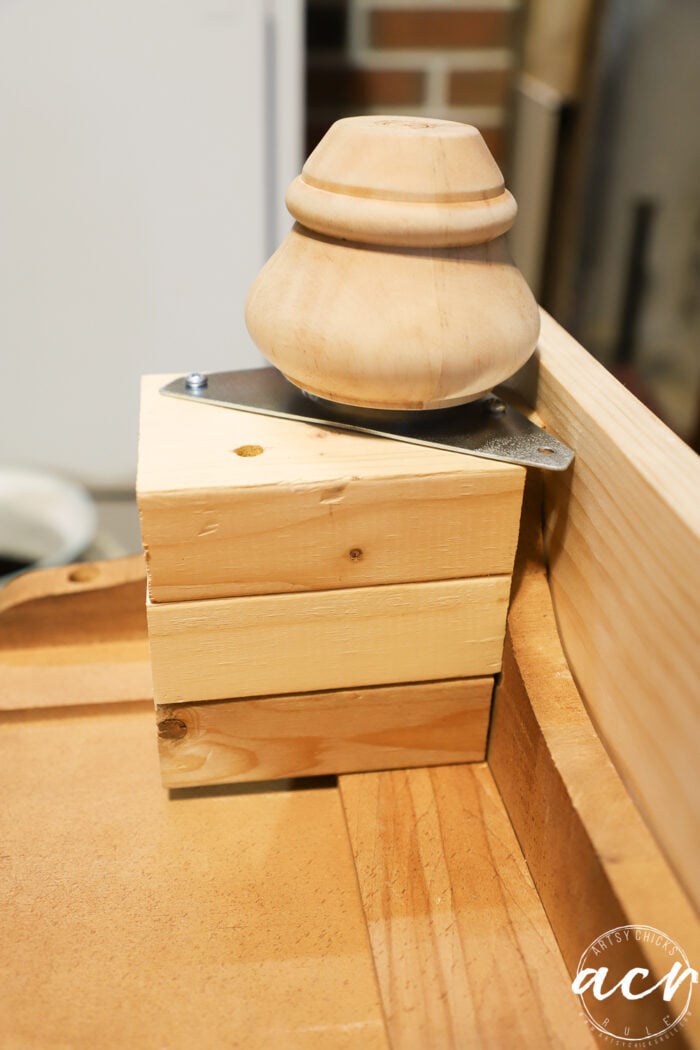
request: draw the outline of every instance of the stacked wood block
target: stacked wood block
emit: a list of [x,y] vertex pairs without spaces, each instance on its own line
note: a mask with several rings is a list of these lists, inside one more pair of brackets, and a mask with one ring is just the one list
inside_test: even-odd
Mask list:
[[494,674],[499,672],[525,471],[521,468],[434,449],[164,397],[157,392],[169,377],[147,377],[143,384],[138,496],[148,568],[148,623],[163,780],[169,787],[483,760]]

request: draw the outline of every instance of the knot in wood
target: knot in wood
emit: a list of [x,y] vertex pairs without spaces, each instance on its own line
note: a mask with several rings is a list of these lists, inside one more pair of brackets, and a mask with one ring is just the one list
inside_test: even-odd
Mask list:
[[163,739],[176,740],[182,739],[187,733],[187,725],[182,719],[176,718],[169,718],[162,721],[158,724],[158,729],[159,737]]

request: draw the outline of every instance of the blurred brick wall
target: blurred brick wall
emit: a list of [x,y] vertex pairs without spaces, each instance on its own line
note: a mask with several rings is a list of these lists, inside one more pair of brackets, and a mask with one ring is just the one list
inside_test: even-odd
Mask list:
[[417,114],[456,120],[478,125],[498,162],[503,165],[509,112],[511,81],[517,62],[519,0],[439,0],[306,0],[307,75],[307,152],[311,151],[333,121],[341,117],[361,113]]

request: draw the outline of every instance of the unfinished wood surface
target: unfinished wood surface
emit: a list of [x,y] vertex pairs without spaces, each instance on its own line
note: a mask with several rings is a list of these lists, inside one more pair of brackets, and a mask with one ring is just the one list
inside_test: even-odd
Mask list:
[[145,565],[141,555],[112,561],[87,563],[30,572],[14,579],[0,591],[0,710],[140,700],[152,697],[152,689],[145,614]]
[[[143,379],[138,478],[138,496],[144,545],[148,557],[150,596],[154,602],[313,590],[510,573],[514,558],[524,469],[443,451],[284,420],[162,397],[157,391],[171,376],[150,376]],[[236,450],[261,449],[258,455],[236,455]]]
[[341,778],[340,786],[384,1007],[392,1050],[527,1048],[591,1048],[596,1045],[580,1015],[565,967],[497,790],[486,765],[358,774]]
[[538,310],[530,289],[509,256],[504,236],[514,222],[517,206],[478,128],[461,123],[424,117],[364,115],[340,119],[331,126],[287,191],[286,205],[297,222],[257,277],[246,299],[246,324],[255,342],[268,359],[300,389],[339,403],[385,409],[431,410],[462,404],[481,396],[522,366],[535,348],[539,326]]
[[577,451],[572,473],[548,476],[545,495],[547,556],[556,617],[567,659],[594,723],[643,814],[696,903],[700,903],[697,874],[700,867],[700,794],[697,790],[697,747],[700,736],[698,595],[700,591],[700,459],[548,317],[543,315],[542,336],[532,374],[521,376],[521,388],[535,395],[537,410],[552,431]]
[[488,675],[498,672],[501,660],[510,577],[498,576],[487,578],[387,586],[371,588],[148,605],[147,611],[155,698],[158,704],[257,696]]
[[477,678],[249,700],[176,705],[157,708],[161,773],[165,786],[174,787],[222,782],[261,780],[484,760],[493,682],[492,678]]
[[[528,484],[507,632],[502,679],[496,690],[487,759],[572,977],[584,949],[603,932],[624,924],[650,924],[676,940],[692,960],[700,958],[700,929],[695,912],[616,771],[587,714],[561,648],[543,560],[537,477]],[[656,973],[659,960],[640,945],[641,964]],[[686,1034],[700,1044],[699,1015],[689,1017]]]
[[174,1050],[284,1047],[296,1050],[386,1047],[384,1024],[342,811],[335,789],[231,793],[220,788],[171,799],[160,785],[152,711],[133,711],[126,706],[86,718],[65,711],[44,719],[31,712],[11,715],[0,733],[0,764],[3,801],[0,818],[3,863],[0,867],[0,1048],[38,1050],[61,1045],[72,1050],[152,1050],[158,1046]]

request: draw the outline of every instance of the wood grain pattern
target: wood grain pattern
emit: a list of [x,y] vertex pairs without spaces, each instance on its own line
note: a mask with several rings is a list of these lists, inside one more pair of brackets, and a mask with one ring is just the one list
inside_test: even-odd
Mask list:
[[[142,704],[98,705],[76,710],[4,712],[0,741],[0,776],[4,805],[0,810],[0,982],[0,1047],[42,1050],[60,1038],[73,1049],[169,1046],[173,1050],[195,1046],[340,1050],[388,1046],[353,866],[336,790],[277,791],[246,786],[190,789],[168,798],[159,787],[152,711]],[[394,1048],[594,1047],[576,1010],[567,975],[489,770],[481,765],[342,776],[341,790]],[[609,902],[633,902],[624,913],[680,931],[679,939],[694,959],[697,919],[678,910],[672,882],[618,778],[611,788],[609,763],[589,724],[581,733],[580,712],[556,683],[569,682],[551,641],[552,612],[518,589],[514,603],[525,601],[530,612],[521,621],[530,663],[520,656],[519,673],[540,683],[531,694],[540,727],[529,737],[527,709],[518,701],[503,709],[493,731],[506,772],[504,792],[515,823],[525,822],[524,847],[558,936],[589,906],[595,911],[603,871]],[[700,1045],[692,1016],[677,1045]],[[94,646],[111,645],[109,633],[92,643],[88,631],[82,654],[89,663]],[[18,648],[31,651],[31,632],[16,639]],[[581,850],[581,827],[598,858]],[[109,587],[93,597],[111,608]],[[60,615],[53,620],[57,635],[67,628]],[[566,780],[565,802],[557,779]]]
[[[144,545],[148,557],[150,598],[155,602],[352,587],[497,574],[511,574],[525,471],[521,468],[357,434],[161,397],[157,391],[171,376],[150,376],[143,379],[138,480],[138,496]],[[256,457],[239,457],[233,450],[246,445],[259,445],[264,451]]]
[[340,778],[340,787],[378,976],[392,1050],[514,1047],[593,1048],[596,1044],[579,1015],[564,965],[491,775],[484,764],[431,769],[359,774]]
[[294,1050],[386,1048],[384,1024],[341,806],[335,789],[228,793],[220,789],[171,800],[160,785],[152,710],[134,711],[125,706],[88,718],[65,712],[45,719],[32,712],[16,713],[0,732],[0,763],[3,797],[0,820],[3,862],[0,866],[0,1046],[5,1050],[40,1050],[58,1046],[78,1050],[168,1047],[173,1050],[285,1047]]
[[471,125],[428,117],[364,115],[339,119],[329,128],[287,190],[285,202],[296,223],[254,281],[246,300],[246,323],[251,336],[268,360],[302,390],[342,404],[384,409],[429,410],[464,404],[480,397],[519,368],[533,352],[539,328],[538,309],[529,287],[509,257],[504,235],[512,225],[518,208],[479,130]]
[[[529,358],[536,344],[540,321],[534,298],[510,256],[505,238],[494,233],[511,194],[505,194],[483,202],[494,209],[491,228],[481,244],[454,242],[440,249],[429,246],[435,230],[428,231],[422,247],[386,248],[318,234],[297,223],[262,270],[249,294],[246,321],[251,335],[266,357],[296,385],[328,400],[383,409],[430,410],[463,404],[479,397],[512,374]],[[422,217],[449,237],[453,223],[474,213],[474,203],[449,205],[450,215],[434,214],[429,204],[411,203],[412,215],[403,215],[406,206],[394,205],[396,227],[414,233]],[[333,223],[353,228],[358,197],[335,193]],[[384,200],[364,198],[372,219],[385,217]],[[366,230],[356,232],[358,241],[371,241],[369,216]]]
[[[495,695],[487,761],[500,791],[570,973],[575,973],[582,950],[604,931],[629,923],[652,925],[678,941],[692,960],[700,957],[700,934],[696,914],[616,771],[587,714],[562,651],[543,561],[537,478],[529,480],[508,624],[502,677]],[[700,1015],[690,1017],[686,1034],[693,1045],[700,1045]],[[635,963],[656,972],[658,961],[641,945],[641,960]]]
[[700,793],[695,789],[700,718],[697,695],[700,667],[697,600],[700,589],[700,459],[647,410],[551,319],[543,314],[541,339],[531,376],[520,377],[523,392],[532,378],[538,412],[555,434],[577,450],[572,474],[547,478],[545,497],[547,550],[555,614],[567,659],[595,726],[649,824],[696,903],[700,904],[697,876],[700,864]]
[[347,688],[358,686],[493,675],[500,668],[510,577],[496,577],[332,591],[148,605],[147,609],[155,701],[162,704]]
[[490,677],[247,700],[176,705],[157,708],[161,773],[165,786],[175,787],[223,782],[262,780],[484,760],[493,681]]
[[16,578],[0,591],[0,711],[147,699],[153,696],[145,617],[145,565],[142,557],[138,556],[106,562],[87,563],[31,572]]

